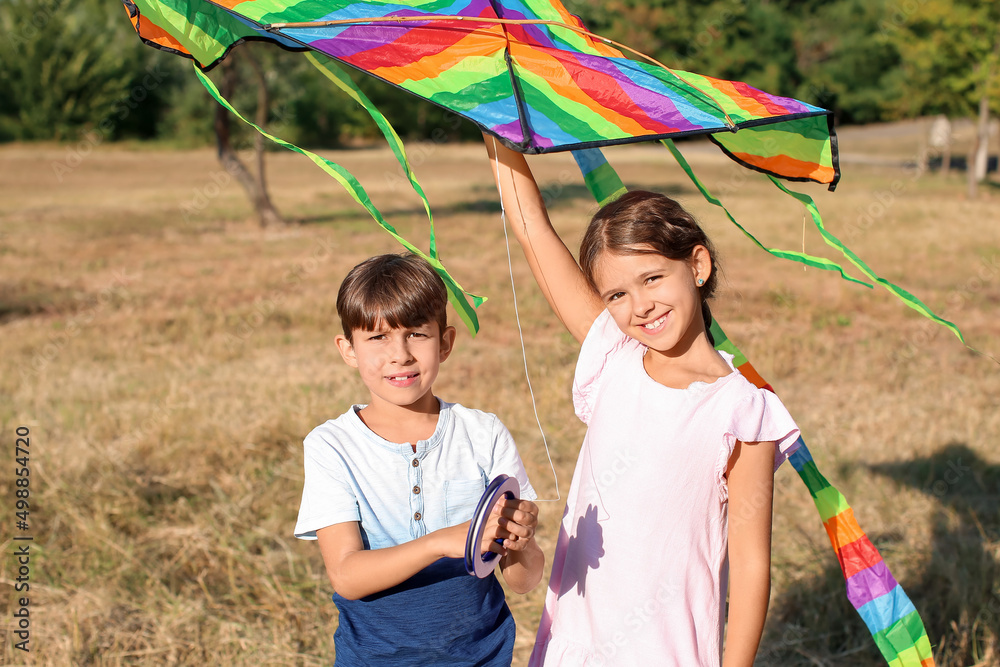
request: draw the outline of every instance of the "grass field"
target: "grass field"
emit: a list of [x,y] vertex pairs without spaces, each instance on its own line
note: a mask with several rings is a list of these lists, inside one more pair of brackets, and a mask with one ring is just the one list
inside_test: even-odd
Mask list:
[[[336,616],[317,546],[291,537],[302,483],[301,439],[313,427],[365,398],[364,388],[335,352],[335,291],[347,269],[368,255],[399,250],[336,185],[304,159],[285,152],[269,156],[270,186],[277,207],[302,224],[262,230],[251,220],[243,193],[218,166],[212,151],[9,144],[0,148],[0,424],[5,460],[0,460],[2,664],[155,664],[319,665],[332,663]],[[776,389],[799,423],[821,470],[845,493],[862,524],[922,613],[940,666],[1000,665],[1000,366],[967,350],[947,330],[930,324],[885,292],[845,283],[835,275],[773,259],[757,249],[699,196],[662,147],[635,146],[606,151],[629,185],[672,193],[696,213],[720,248],[725,280],[713,310],[729,334]],[[864,163],[916,155],[914,133],[887,134],[872,129],[842,134],[845,176],[836,194],[799,184],[816,198],[828,226],[886,278],[900,284],[962,328],[971,346],[1000,357],[1000,192],[986,185],[978,201],[966,201],[964,179]],[[497,199],[482,146],[414,145],[409,152],[432,204],[444,262],[468,290],[491,298],[480,310],[482,333],[472,339],[464,329],[435,389],[443,398],[496,412],[514,432],[537,490],[550,499],[555,492],[525,381]],[[878,665],[880,656],[845,597],[837,564],[806,489],[788,465],[777,473],[771,608],[759,665]],[[565,495],[584,428],[573,415],[569,392],[577,347],[548,311],[517,248],[513,248],[513,275],[536,402]],[[703,144],[684,144],[695,170],[766,245],[832,255],[797,203]],[[330,153],[357,176],[402,235],[426,247],[427,221],[386,148]],[[593,207],[569,157],[555,154],[530,162],[550,199],[554,224],[574,248]],[[31,535],[30,654],[14,650],[14,535]],[[14,530],[14,440],[16,427],[30,428],[30,530]],[[527,596],[510,598],[519,627],[515,664],[525,664],[540,613],[544,585]],[[551,556],[562,504],[543,502],[538,541]]]

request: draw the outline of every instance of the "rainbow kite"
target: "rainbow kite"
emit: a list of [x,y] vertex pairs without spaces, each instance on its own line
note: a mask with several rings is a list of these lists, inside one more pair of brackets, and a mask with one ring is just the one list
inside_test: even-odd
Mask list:
[[[439,261],[430,206],[409,165],[402,142],[386,120],[337,63],[345,63],[465,117],[509,147],[527,154],[571,150],[589,189],[601,205],[620,196],[626,188],[598,148],[607,145],[661,139],[707,200],[718,206],[759,247],[775,256],[839,273],[845,279],[872,287],[871,283],[850,276],[834,261],[804,253],[767,247],[750,234],[699,181],[671,138],[704,133],[729,157],[748,168],[767,174],[782,191],[804,203],[825,242],[837,250],[869,280],[888,289],[908,306],[962,336],[953,324],[940,318],[914,296],[882,278],[826,230],[812,199],[789,190],[776,179],[819,182],[834,189],[840,176],[831,112],[793,99],[771,95],[744,84],[673,70],[640,53],[591,33],[556,0],[353,2],[334,0],[122,0],[138,35],[147,44],[194,60],[200,80],[218,102],[273,141],[308,158],[342,184],[351,196],[406,248],[426,258],[445,280],[453,306],[472,332],[479,329],[475,309],[485,300],[464,291]],[[331,82],[367,109],[382,131],[415,192],[422,198],[431,225],[428,254],[402,238],[382,216],[356,178],[340,165],[273,136],[243,118],[202,72],[211,69],[235,46],[246,40],[264,40],[290,50],[303,50]],[[790,460],[813,498],[841,566],[849,597],[889,665],[896,667],[928,667],[934,664],[926,631],[914,607],[856,521],[843,495],[821,475],[803,442]],[[737,368],[757,386],[772,390],[713,321],[712,330],[718,347],[734,355]]]
[[[834,188],[840,176],[831,112],[793,99],[772,95],[744,84],[671,69],[619,43],[639,59],[628,59],[607,40],[590,32],[556,0],[415,0],[405,3],[324,0],[122,0],[140,39],[152,46],[193,59],[201,71],[212,68],[235,46],[246,40],[264,40],[290,50],[308,50],[311,62],[367,109],[378,122],[431,219],[430,207],[411,170],[399,138],[336,62],[355,67],[465,117],[512,148],[527,154],[579,149],[705,133],[728,156],[747,167],[784,180],[819,182]],[[429,255],[402,239],[382,217],[359,182],[339,165],[268,134],[279,144],[307,156],[338,180],[381,226],[412,251],[427,258],[446,282],[451,302],[471,331],[479,330],[475,308],[485,300],[465,292],[440,263],[432,226]],[[907,305],[949,329],[964,343],[958,327],[936,316],[914,296],[878,276],[825,229],[816,207],[804,201],[825,242],[837,249],[870,280],[889,289]],[[767,248],[746,234],[770,254],[841,273],[846,279],[872,285],[849,277],[837,263],[802,253]],[[198,77],[220,103],[234,111],[200,70]],[[790,196],[803,198],[774,182]]]
[[652,59],[630,60],[606,40],[590,32],[558,2],[531,0],[483,0],[391,2],[324,0],[123,0],[140,38],[150,45],[193,58],[201,69],[210,69],[235,45],[247,39],[267,40],[288,49],[309,49],[340,61],[465,117],[513,149],[525,153],[542,153],[707,133],[731,157],[748,167],[793,180],[815,180],[834,188],[839,177],[836,143],[830,111],[802,102],[766,93],[744,84],[669,69]]

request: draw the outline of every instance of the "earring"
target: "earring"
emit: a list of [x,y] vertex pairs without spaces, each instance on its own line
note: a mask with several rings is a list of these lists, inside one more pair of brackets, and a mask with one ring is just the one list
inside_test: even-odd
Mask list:
[[704,285],[705,281],[704,279],[700,278],[697,279],[697,284],[699,287]]

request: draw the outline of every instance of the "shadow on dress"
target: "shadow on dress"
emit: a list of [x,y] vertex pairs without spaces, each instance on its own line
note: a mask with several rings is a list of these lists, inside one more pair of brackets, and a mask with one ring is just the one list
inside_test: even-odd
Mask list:
[[[585,515],[578,519],[575,535],[569,538],[565,549],[566,556],[556,592],[559,599],[576,587],[578,595],[584,596],[586,592],[586,580],[589,570],[599,568],[600,559],[606,554],[603,548],[603,529],[597,521],[598,509],[595,505],[588,505]],[[561,528],[560,542],[565,541],[565,530]]]

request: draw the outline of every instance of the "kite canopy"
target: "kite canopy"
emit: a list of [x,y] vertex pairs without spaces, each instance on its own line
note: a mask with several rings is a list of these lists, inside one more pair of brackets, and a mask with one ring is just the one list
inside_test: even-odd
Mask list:
[[415,0],[404,3],[314,0],[123,0],[138,34],[147,44],[192,58],[204,70],[212,68],[236,45],[245,40],[266,40],[288,49],[313,49],[465,117],[515,151],[531,154],[572,150],[706,133],[730,157],[747,167],[785,179],[814,181],[835,187],[840,175],[831,112],[812,105],[763,92],[744,83],[727,81],[627,58],[602,38],[590,32],[556,0],[504,0],[503,4],[486,0]]

